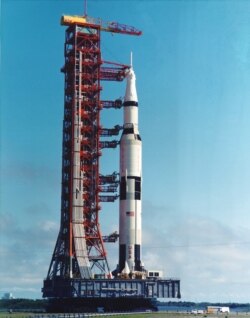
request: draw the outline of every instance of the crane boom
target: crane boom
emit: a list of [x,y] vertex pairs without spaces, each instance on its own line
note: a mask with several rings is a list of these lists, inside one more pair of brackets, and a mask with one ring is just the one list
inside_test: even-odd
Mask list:
[[89,26],[98,25],[102,31],[125,34],[133,35],[137,35],[138,36],[142,34],[142,31],[139,30],[132,26],[130,26],[116,22],[106,22],[100,19],[87,16],[75,16],[63,15],[61,18],[61,25],[63,25],[70,26],[75,24],[85,26]]

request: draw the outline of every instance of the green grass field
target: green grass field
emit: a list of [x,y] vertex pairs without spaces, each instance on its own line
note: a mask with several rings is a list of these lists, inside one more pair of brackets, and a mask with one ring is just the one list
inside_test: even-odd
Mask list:
[[[183,313],[160,312],[152,312],[147,313],[127,314],[112,315],[104,314],[106,315],[96,314],[89,315],[87,314],[83,317],[96,317],[119,318],[123,317],[132,318],[188,318],[242,318],[250,318],[250,313],[239,313],[219,314],[204,314],[198,315]],[[43,315],[43,318],[56,318],[58,314],[49,314],[51,315],[43,314],[38,314],[26,312],[11,313],[7,312],[0,313],[0,318],[30,318],[32,317],[37,318],[41,318]],[[71,318],[78,318],[78,314],[75,314],[75,317],[72,313]],[[64,316],[67,318],[67,315]]]
[[34,313],[25,312],[11,313],[11,314],[8,312],[1,312],[0,314],[0,318],[25,318],[27,317],[34,316]]

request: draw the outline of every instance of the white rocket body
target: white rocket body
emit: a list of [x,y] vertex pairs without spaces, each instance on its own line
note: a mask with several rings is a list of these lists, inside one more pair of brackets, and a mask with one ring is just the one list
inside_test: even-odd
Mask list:
[[141,188],[142,166],[142,144],[138,129],[138,101],[135,82],[135,73],[131,67],[127,74],[127,83],[124,104],[124,120],[123,131],[120,142],[120,206],[119,211],[120,215],[119,222],[119,272],[124,271],[128,267],[130,272],[133,271],[142,271],[141,260]]

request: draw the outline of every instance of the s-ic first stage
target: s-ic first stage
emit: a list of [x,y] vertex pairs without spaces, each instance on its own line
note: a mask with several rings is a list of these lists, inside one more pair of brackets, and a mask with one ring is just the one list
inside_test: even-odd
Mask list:
[[[164,278],[160,271],[146,270],[142,262],[141,250],[142,240],[141,214],[142,166],[142,144],[138,126],[138,101],[135,82],[136,79],[131,60],[131,66],[101,60],[101,31],[141,36],[139,29],[114,22],[103,22],[85,15],[84,17],[63,17],[60,22],[66,26],[64,53],[66,62],[62,70],[65,76],[62,162],[61,219],[59,232],[47,275],[42,288],[43,296],[49,299],[48,312],[76,312],[95,311],[101,307],[106,311],[154,308],[154,299],[159,298],[180,298],[180,279]],[[117,268],[111,273],[104,244],[105,240],[101,234],[99,216],[102,202],[113,202],[119,197],[119,234],[112,238],[112,243],[119,235],[119,257]],[[100,174],[100,159],[103,148],[114,148],[120,144],[120,172],[107,175]],[[101,81],[122,81],[127,78],[126,92],[123,103],[116,100],[101,100]],[[123,108],[124,117],[123,126],[116,125],[112,128],[103,128],[101,124],[101,112],[107,109]],[[120,141],[114,140],[110,141],[109,137],[118,135],[122,131]],[[119,186],[119,195],[116,193]]]

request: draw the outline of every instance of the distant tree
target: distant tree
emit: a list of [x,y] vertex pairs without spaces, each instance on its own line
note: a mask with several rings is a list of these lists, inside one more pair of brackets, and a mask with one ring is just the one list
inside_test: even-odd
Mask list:
[[28,310],[30,309],[43,310],[46,308],[47,304],[47,300],[41,299],[36,300],[28,299],[1,299],[0,302],[0,308],[3,309],[10,310],[8,309],[17,310]]

